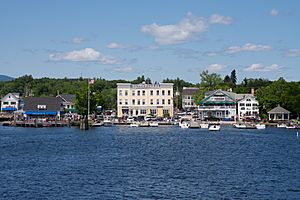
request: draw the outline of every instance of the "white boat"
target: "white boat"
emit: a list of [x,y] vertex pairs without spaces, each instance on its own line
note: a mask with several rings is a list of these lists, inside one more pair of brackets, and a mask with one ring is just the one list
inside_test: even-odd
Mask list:
[[150,122],[149,125],[151,127],[158,127],[158,122]]
[[200,126],[201,129],[208,129],[209,128],[209,124],[205,123],[201,123]]
[[186,122],[182,122],[184,123],[179,123],[179,126],[182,128],[189,128],[190,126],[190,124]]
[[111,120],[107,119],[106,118],[103,122],[103,126],[112,126],[112,124],[113,124]]
[[220,125],[210,125],[208,129],[210,130],[208,131],[220,131]]
[[266,127],[266,125],[264,124],[257,124],[254,126],[258,129],[265,129]]
[[247,128],[246,124],[238,123],[233,125],[235,128],[242,129],[246,129]]
[[130,124],[130,127],[139,127],[140,124],[138,122],[134,122]]
[[99,127],[104,125],[104,123],[102,122],[96,122],[92,124],[92,127]]
[[289,125],[285,127],[287,128],[285,129],[295,129],[297,127],[293,125]]
[[280,124],[277,124],[277,128],[286,128],[286,124],[282,124],[284,123]]

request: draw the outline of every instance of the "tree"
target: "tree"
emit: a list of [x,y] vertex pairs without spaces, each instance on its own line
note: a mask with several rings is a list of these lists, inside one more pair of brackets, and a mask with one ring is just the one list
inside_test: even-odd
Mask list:
[[237,79],[236,74],[236,70],[234,70],[236,69],[232,70],[230,77],[231,81],[233,87],[236,87]]
[[218,85],[220,85],[223,81],[220,75],[215,73],[209,74],[208,70],[203,71],[200,75],[201,81],[201,83],[200,83],[202,87],[205,87],[209,89],[207,90],[213,90],[217,89]]

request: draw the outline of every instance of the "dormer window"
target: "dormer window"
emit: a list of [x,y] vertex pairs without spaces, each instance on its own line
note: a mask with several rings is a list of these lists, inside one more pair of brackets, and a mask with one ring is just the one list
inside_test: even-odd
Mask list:
[[45,105],[37,105],[37,109],[42,110],[46,110],[47,108],[47,106]]

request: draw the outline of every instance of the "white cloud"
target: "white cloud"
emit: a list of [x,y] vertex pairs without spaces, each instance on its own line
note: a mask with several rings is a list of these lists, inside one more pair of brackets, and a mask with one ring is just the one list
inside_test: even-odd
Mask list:
[[116,67],[111,69],[113,70],[111,71],[122,73],[130,73],[134,71],[135,70],[131,67]]
[[214,57],[218,55],[218,53],[216,52],[206,52],[203,54],[209,57]]
[[249,66],[245,68],[244,67],[244,71],[253,72],[267,72],[276,71],[280,70],[281,67],[277,64],[273,64],[269,66],[265,66],[262,64],[253,64]]
[[75,37],[72,39],[72,43],[76,44],[80,44],[84,42],[86,40],[83,38],[79,37]]
[[49,56],[49,60],[54,61],[63,61],[82,62],[99,62],[103,64],[117,64],[120,62],[119,61],[112,57],[103,55],[101,52],[97,51],[92,48],[85,48],[85,49],[62,53],[51,53]]
[[273,8],[270,12],[269,14],[272,16],[278,16],[279,12],[279,11]]
[[211,72],[219,72],[224,70],[227,66],[226,65],[218,64],[212,64],[210,65],[209,65],[206,69]]
[[150,35],[154,36],[155,40],[158,44],[176,44],[185,42],[193,37],[195,34],[207,31],[208,26],[204,18],[193,16],[192,13],[188,13],[186,17],[181,20],[178,24],[163,25],[159,25],[155,23],[149,25],[145,25],[141,27],[141,32],[150,34]]
[[124,49],[129,47],[130,46],[120,44],[115,42],[111,42],[113,43],[109,43],[106,47],[112,49]]
[[287,57],[300,57],[300,50],[298,49],[291,49],[289,50],[285,53],[286,58]]
[[223,24],[227,25],[232,23],[233,22],[232,18],[228,16],[224,16],[216,14],[214,14],[210,16],[209,21],[210,24]]
[[229,54],[234,54],[242,52],[253,52],[268,51],[272,50],[272,47],[268,45],[258,45],[250,43],[248,43],[242,46],[232,46],[227,48],[224,52],[224,53]]

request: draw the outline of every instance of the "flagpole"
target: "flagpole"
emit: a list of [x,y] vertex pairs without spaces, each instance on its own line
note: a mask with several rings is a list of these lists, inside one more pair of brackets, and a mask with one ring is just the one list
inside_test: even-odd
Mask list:
[[87,119],[89,119],[90,107],[90,88],[89,84],[90,86],[89,79],[88,77],[88,103],[87,101],[88,105],[88,110],[87,114],[88,112]]

